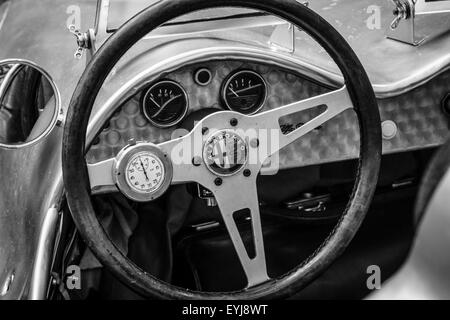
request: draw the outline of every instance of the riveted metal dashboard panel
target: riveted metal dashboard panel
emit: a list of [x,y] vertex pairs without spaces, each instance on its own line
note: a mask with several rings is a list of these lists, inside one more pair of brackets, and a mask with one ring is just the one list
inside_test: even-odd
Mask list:
[[[220,102],[220,89],[225,78],[233,71],[243,69],[253,70],[261,74],[268,84],[268,96],[262,111],[268,110],[310,97],[324,93],[330,90],[301,76],[275,66],[249,62],[231,60],[229,61],[212,61],[186,66],[161,78],[175,80],[184,87],[188,95],[190,107],[188,115],[203,108],[223,109]],[[448,122],[440,108],[440,101],[450,89],[450,70],[438,76],[421,86],[409,92],[396,97],[378,100],[382,121],[391,120],[397,125],[398,131],[395,137],[389,140],[383,140],[383,153],[385,154],[436,146],[444,142],[448,132]],[[281,169],[339,161],[358,157],[359,149],[359,135],[358,122],[354,110],[348,110],[326,123],[318,130],[311,132],[282,150],[279,159]],[[137,95],[118,108],[112,118],[108,120],[103,131],[98,135],[86,156],[88,162],[93,163],[113,157],[132,139],[157,143],[169,140],[176,135],[176,127],[163,129],[152,126],[144,117],[140,104],[141,93]],[[199,67],[207,67],[212,73],[213,79],[208,86],[196,85],[193,74]],[[289,122],[293,125],[306,122],[314,111],[303,112],[292,117]]]

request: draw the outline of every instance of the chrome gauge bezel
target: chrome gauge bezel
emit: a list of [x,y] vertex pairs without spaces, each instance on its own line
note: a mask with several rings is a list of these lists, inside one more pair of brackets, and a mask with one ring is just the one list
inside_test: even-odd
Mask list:
[[[263,108],[266,103],[268,95],[268,86],[266,81],[262,75],[255,71],[248,69],[240,69],[229,74],[224,81],[221,88],[220,93],[221,100],[225,107],[229,110],[237,112],[248,115],[256,114],[258,112]],[[261,102],[256,109],[249,113],[245,113],[230,106],[230,105],[227,99],[227,89],[230,84],[235,78],[244,73],[248,73],[253,75],[259,78],[262,83],[264,87],[264,96]]]
[[[170,186],[173,176],[173,167],[168,155],[163,152],[155,145],[148,143],[139,143],[135,145],[130,145],[126,147],[120,152],[116,158],[113,174],[114,182],[119,190],[128,198],[134,201],[141,202],[146,202],[156,200],[164,194]],[[163,181],[159,187],[159,188],[152,192],[147,192],[139,191],[129,185],[126,176],[126,170],[130,162],[136,155],[141,153],[147,153],[159,159],[163,165],[164,173]]]
[[[165,79],[166,80],[161,80],[154,83],[146,90],[141,101],[141,105],[142,111],[147,121],[148,121],[153,125],[159,128],[169,128],[174,126],[181,122],[186,116],[189,109],[189,100],[187,92],[181,84],[173,80]],[[156,86],[162,85],[165,84],[169,84],[174,85],[178,87],[182,93],[186,102],[183,112],[178,118],[171,122],[167,123],[161,123],[154,120],[150,117],[147,111],[147,107],[146,103],[148,96]]]

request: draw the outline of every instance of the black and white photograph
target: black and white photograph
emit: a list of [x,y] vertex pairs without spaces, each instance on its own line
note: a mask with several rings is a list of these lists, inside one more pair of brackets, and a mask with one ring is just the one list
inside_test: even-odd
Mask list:
[[[39,300],[56,305],[74,301],[142,301],[149,318],[158,318],[156,309],[175,319],[220,319],[276,318],[283,309],[296,313],[306,302],[343,300],[375,305],[383,300],[450,300],[450,0],[0,0],[0,300]],[[179,300],[168,304],[160,300]]]

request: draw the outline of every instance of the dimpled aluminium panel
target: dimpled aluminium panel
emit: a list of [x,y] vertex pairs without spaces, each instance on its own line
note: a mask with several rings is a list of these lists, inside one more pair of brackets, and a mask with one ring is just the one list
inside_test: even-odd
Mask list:
[[[212,108],[223,109],[220,100],[220,89],[225,78],[235,70],[248,69],[256,71],[262,75],[268,86],[268,96],[265,104],[261,111],[265,111],[307,98],[327,92],[326,88],[293,73],[275,66],[237,61],[214,61],[187,66],[169,74],[165,79],[175,80],[185,88],[189,99],[189,114],[204,108]],[[444,142],[448,131],[447,121],[440,108],[440,102],[445,93],[450,91],[450,72],[446,72],[411,92],[392,98],[379,100],[379,107],[382,121],[391,120],[397,124],[398,134],[390,140],[383,140],[383,153],[393,153],[439,145]],[[326,123],[319,129],[311,132],[282,150],[279,159],[281,168],[287,168],[317,164],[356,158],[359,152],[359,133],[356,115],[353,110],[348,110]],[[140,104],[140,93],[118,108],[118,109],[95,140],[86,157],[90,164],[113,157],[125,146],[130,139],[159,143],[171,139],[172,135],[176,136],[176,127],[163,129],[152,126],[143,115]],[[208,86],[200,86],[195,83],[193,75],[201,67],[210,69],[213,79]],[[294,126],[305,122],[317,113],[317,109],[292,115],[285,123]]]

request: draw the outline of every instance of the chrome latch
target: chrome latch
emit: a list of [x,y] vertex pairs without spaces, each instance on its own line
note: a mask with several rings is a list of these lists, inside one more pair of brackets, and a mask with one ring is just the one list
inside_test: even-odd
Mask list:
[[76,25],[69,25],[69,30],[76,38],[77,43],[78,47],[74,53],[74,57],[77,59],[81,59],[83,54],[84,49],[91,49],[91,43],[89,33],[87,32],[84,33],[79,31],[75,26]]
[[395,17],[386,31],[387,38],[399,41],[408,44],[416,46],[420,45],[426,40],[448,31],[450,28],[448,22],[448,15],[450,12],[450,1],[437,1],[415,0],[390,0],[395,6],[393,13]]
[[392,29],[396,29],[398,26],[401,20],[406,20],[410,18],[414,15],[414,9],[415,1],[413,0],[392,0],[394,3],[396,7],[393,12],[393,13],[395,17],[393,21],[391,22],[390,27]]

